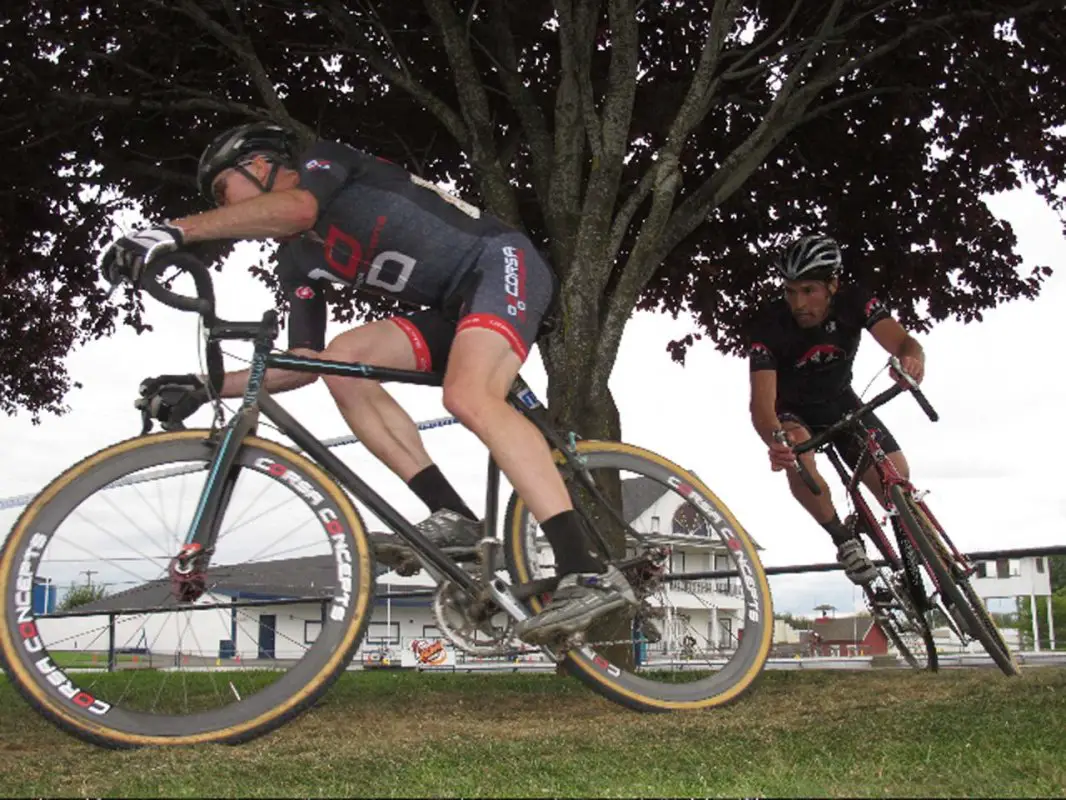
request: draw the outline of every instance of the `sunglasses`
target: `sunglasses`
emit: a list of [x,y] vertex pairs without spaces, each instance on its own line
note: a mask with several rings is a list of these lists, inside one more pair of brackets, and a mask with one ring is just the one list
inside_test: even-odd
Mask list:
[[226,169],[218,175],[212,185],[212,193],[216,206],[220,206],[224,205],[227,184],[236,167],[246,167],[254,162],[255,156],[238,162],[232,167]]

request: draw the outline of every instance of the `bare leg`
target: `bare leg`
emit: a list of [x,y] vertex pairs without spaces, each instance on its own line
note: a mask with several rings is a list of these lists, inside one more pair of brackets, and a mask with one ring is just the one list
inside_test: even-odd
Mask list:
[[[410,417],[377,381],[326,375],[325,381],[349,427],[369,450],[403,480],[408,481],[433,462],[425,450],[415,422]],[[369,363],[380,366],[412,370],[416,368],[415,356],[407,336],[395,323],[385,320],[358,327],[336,337],[323,352],[323,357],[332,360]]]
[[[795,498],[819,524],[823,525],[833,519],[836,513],[830,494],[828,485],[817,469],[813,452],[808,452],[797,457],[822,490],[820,495],[813,494],[807,487],[796,470],[790,469],[786,470],[790,489]],[[810,439],[810,433],[804,426],[796,422],[788,421],[781,424],[794,445]]]
[[571,500],[553,460],[547,443],[537,428],[506,402],[506,395],[522,363],[504,337],[490,330],[471,328],[458,333],[450,351],[448,370],[444,382],[444,406],[484,443],[503,472],[538,520],[543,521],[572,508]]

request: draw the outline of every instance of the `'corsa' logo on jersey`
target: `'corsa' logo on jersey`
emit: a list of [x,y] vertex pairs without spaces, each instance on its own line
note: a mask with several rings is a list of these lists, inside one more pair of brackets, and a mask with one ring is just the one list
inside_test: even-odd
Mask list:
[[305,163],[304,168],[309,171],[314,171],[328,169],[332,166],[331,162],[323,160],[313,159]]
[[511,299],[507,306],[507,313],[521,321],[526,321],[526,274],[523,251],[518,248],[507,246],[503,248],[505,271],[505,290]]

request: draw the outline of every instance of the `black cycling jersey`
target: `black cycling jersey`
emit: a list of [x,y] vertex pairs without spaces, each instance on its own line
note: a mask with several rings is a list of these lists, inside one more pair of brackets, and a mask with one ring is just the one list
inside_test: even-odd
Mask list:
[[278,252],[278,275],[290,304],[289,346],[323,350],[326,319],[325,282],[335,282],[438,311],[448,306],[461,307],[462,326],[488,327],[505,335],[524,359],[555,293],[555,279],[549,267],[525,237],[506,224],[391,163],[336,142],[318,142],[298,158],[299,187],[315,195],[320,213],[312,229],[284,243]]
[[787,303],[783,298],[771,303],[757,319],[751,330],[749,345],[750,371],[777,370],[777,402],[779,407],[788,408],[804,407],[834,401],[849,391],[852,378],[852,367],[863,329],[869,329],[891,315],[877,299],[855,285],[841,286],[832,299],[827,317],[819,326],[803,329],[794,319]]

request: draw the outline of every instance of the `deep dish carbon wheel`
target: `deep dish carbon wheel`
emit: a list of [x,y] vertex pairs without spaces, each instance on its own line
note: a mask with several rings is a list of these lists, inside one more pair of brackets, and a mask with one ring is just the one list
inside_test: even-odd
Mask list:
[[964,633],[980,642],[997,666],[1008,676],[1018,675],[1020,670],[1014,657],[980,598],[973,589],[966,577],[955,572],[948,549],[941,542],[939,532],[920,505],[901,486],[893,486],[891,490],[892,502],[899,513],[901,522],[912,535],[918,550],[940,588],[942,600],[953,607],[961,621]]
[[[583,440],[576,449],[584,470],[598,489],[590,492],[564,465],[562,453],[554,453],[577,508],[590,520],[610,547],[609,558],[615,562],[640,556],[649,545],[666,553],[658,568],[632,569],[626,573],[642,604],[635,614],[592,626],[585,647],[570,650],[565,663],[571,673],[608,698],[640,711],[660,711],[710,708],[732,701],[750,687],[763,668],[772,643],[773,617],[770,590],[753,541],[722,503],[697,477],[650,451],[619,443]],[[554,558],[528,508],[516,494],[511,496],[504,522],[504,555],[514,584],[554,575]],[[717,579],[685,578],[685,573],[737,570],[738,576]],[[643,543],[624,530],[610,509],[620,510],[629,526],[646,539]],[[527,604],[534,614],[542,609],[548,598],[532,597]]]
[[[278,443],[253,437],[245,439],[227,483],[227,501],[219,515],[216,548],[202,581],[203,592],[192,602],[181,598],[168,568],[188,529],[215,450],[207,431],[185,431],[135,438],[100,451],[60,475],[33,500],[18,519],[0,554],[0,594],[4,601],[0,656],[9,677],[34,709],[66,731],[95,744],[113,747],[241,742],[270,731],[310,706],[347,666],[359,643],[369,615],[373,569],[363,523],[342,490],[315,464]],[[37,607],[33,587],[45,581],[63,587],[77,583],[87,573],[101,596],[67,611]]]

